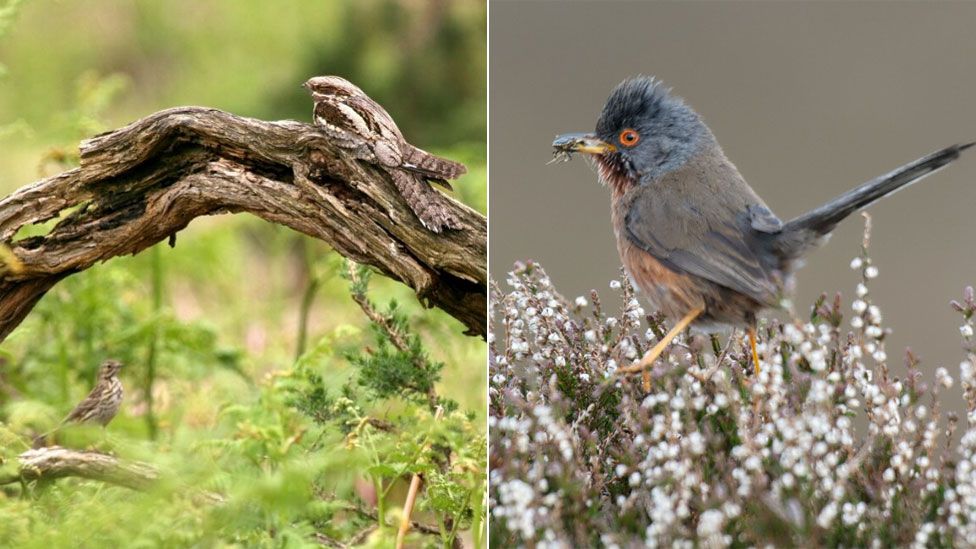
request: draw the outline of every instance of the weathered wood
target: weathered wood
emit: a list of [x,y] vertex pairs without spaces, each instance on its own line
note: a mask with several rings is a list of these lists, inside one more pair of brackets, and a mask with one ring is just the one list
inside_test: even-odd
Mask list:
[[[65,277],[118,255],[134,254],[177,233],[197,216],[246,212],[329,243],[339,253],[355,261],[368,264],[411,287],[423,303],[443,309],[465,325],[469,334],[486,335],[487,225],[485,217],[452,199],[450,205],[465,227],[437,235],[425,229],[402,200],[385,172],[352,158],[311,125],[292,121],[267,122],[200,107],[179,107],[155,113],[122,128],[81,142],[80,167],[26,186],[0,202],[0,239],[24,265],[20,270],[0,267],[0,341],[7,337],[49,288]],[[12,240],[20,228],[60,217],[56,225],[47,235]]]
[[113,456],[91,451],[78,451],[56,446],[28,450],[19,455],[20,468],[18,473],[7,478],[0,479],[0,485],[20,481],[51,480],[67,477],[80,477],[114,484],[143,491],[159,479],[159,473],[153,466],[145,463],[123,461]]

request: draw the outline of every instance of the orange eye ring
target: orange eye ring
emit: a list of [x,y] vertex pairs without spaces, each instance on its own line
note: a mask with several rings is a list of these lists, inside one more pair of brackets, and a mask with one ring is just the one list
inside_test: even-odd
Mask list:
[[626,147],[632,147],[636,145],[639,141],[640,137],[639,133],[635,130],[631,128],[626,128],[620,132],[618,139],[621,144]]

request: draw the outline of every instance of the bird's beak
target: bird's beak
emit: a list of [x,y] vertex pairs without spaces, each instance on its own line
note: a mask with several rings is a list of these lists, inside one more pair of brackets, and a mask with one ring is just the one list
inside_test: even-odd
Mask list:
[[615,146],[599,139],[592,134],[586,133],[571,133],[560,135],[556,137],[552,144],[553,147],[556,152],[571,153],[583,153],[597,155],[614,152],[617,150]]

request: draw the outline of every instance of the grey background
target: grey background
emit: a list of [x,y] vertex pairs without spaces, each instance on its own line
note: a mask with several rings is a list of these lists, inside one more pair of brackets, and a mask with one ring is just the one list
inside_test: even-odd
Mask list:
[[[639,73],[659,76],[702,115],[742,174],[782,219],[791,218],[872,177],[954,142],[976,140],[976,3],[801,3],[797,4],[747,3],[519,2],[493,0],[490,7],[490,271],[501,284],[515,260],[539,260],[565,296],[572,298],[595,288],[605,295],[620,266],[610,230],[608,194],[584,160],[546,166],[556,133],[592,130],[607,93],[623,78]],[[922,358],[927,380],[936,366],[946,366],[956,378],[960,359],[959,317],[947,304],[961,296],[964,286],[976,284],[976,152],[971,151],[956,164],[869,209],[874,219],[872,256],[881,273],[873,286],[874,298],[894,332],[886,348],[897,373],[902,374],[901,359],[906,345]],[[849,305],[859,275],[848,268],[860,245],[862,222],[859,215],[844,222],[827,245],[813,253],[798,277],[797,310],[804,315],[821,291],[842,291]]]

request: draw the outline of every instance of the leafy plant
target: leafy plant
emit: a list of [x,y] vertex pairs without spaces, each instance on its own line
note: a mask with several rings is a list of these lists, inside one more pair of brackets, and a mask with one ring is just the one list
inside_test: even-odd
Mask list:
[[[299,361],[286,386],[291,405],[315,423],[315,440],[342,434],[344,446],[359,456],[368,465],[361,473],[369,481],[371,497],[375,498],[375,513],[353,503],[347,503],[365,521],[352,538],[357,539],[376,529],[374,539],[393,541],[390,516],[392,494],[410,474],[418,474],[427,480],[426,496],[419,506],[436,521],[436,526],[420,526],[419,532],[438,536],[441,546],[452,547],[461,531],[471,530],[479,547],[483,520],[485,438],[474,413],[461,413],[456,402],[438,394],[434,386],[444,365],[430,360],[418,335],[412,333],[407,318],[394,299],[384,311],[377,308],[367,296],[370,274],[367,268],[349,263],[346,273],[352,296],[369,320],[376,346],[344,353],[356,372],[339,388],[332,387],[320,371],[330,363],[329,341],[322,341]],[[389,411],[389,399],[395,399],[396,411]],[[388,410],[382,417],[376,414],[383,407]],[[316,441],[310,448],[321,448]]]

